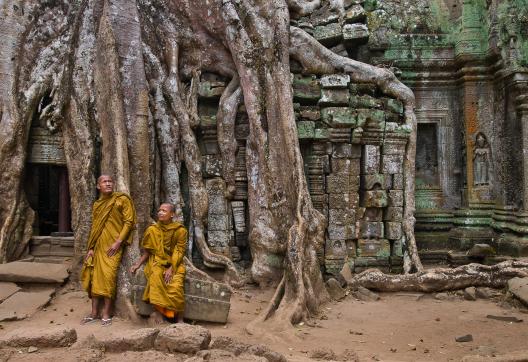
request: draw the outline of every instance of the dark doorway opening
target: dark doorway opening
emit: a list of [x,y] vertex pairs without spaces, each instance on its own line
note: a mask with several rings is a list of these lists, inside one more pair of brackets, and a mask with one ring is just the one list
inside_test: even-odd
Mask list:
[[29,204],[36,214],[33,229],[33,235],[46,236],[50,235],[57,236],[72,236],[71,223],[70,195],[68,181],[68,173],[66,167],[57,165],[29,163],[26,168],[25,189]]

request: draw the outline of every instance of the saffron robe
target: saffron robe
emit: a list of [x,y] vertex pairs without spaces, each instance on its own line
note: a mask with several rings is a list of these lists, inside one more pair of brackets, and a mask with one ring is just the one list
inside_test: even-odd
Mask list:
[[112,257],[107,256],[107,251],[118,238],[126,244],[130,244],[132,239],[132,235],[131,231],[135,228],[136,221],[136,212],[131,198],[126,194],[118,192],[114,192],[109,195],[102,195],[94,204],[92,210],[92,226],[87,245],[87,250],[93,249],[94,253],[93,257],[88,258],[84,263],[81,275],[81,280],[83,287],[88,293],[89,297],[95,296],[98,297],[115,298],[116,290],[117,273],[121,260],[123,250],[122,246]]
[[[173,317],[175,312],[183,312],[185,303],[184,296],[184,289],[185,267],[183,259],[186,252],[187,238],[187,231],[184,226],[177,222],[173,222],[165,224],[159,222],[148,227],[144,235],[142,246],[150,255],[144,270],[147,281],[143,297],[143,300],[150,303],[165,315],[169,317]],[[164,280],[164,272],[172,265],[173,275],[171,281],[167,284]]]

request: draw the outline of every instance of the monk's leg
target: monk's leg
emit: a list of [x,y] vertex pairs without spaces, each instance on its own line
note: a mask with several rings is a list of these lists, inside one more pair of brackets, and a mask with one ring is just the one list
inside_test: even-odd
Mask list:
[[104,305],[102,318],[106,320],[111,318],[112,312],[112,299],[110,298],[105,297],[104,300]]
[[95,319],[97,319],[99,316],[99,308],[101,300],[101,298],[99,297],[92,296],[92,306],[91,317]]
[[183,311],[179,311],[178,313],[177,311],[177,323],[181,323],[185,322],[183,320]]

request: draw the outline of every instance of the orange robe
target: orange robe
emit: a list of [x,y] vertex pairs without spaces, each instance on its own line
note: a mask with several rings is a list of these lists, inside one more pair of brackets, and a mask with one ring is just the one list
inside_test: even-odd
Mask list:
[[[157,309],[165,315],[170,318],[174,317],[175,312],[183,312],[185,303],[184,296],[184,289],[185,267],[183,259],[186,252],[187,238],[187,231],[184,226],[176,222],[165,224],[159,223],[149,226],[145,232],[141,246],[151,254],[144,269],[147,283],[142,300],[152,304]],[[163,274],[169,266],[172,266],[173,274],[171,281],[166,285]]]
[[105,253],[118,238],[126,244],[130,244],[132,239],[131,232],[135,227],[136,222],[136,214],[133,203],[130,197],[126,194],[118,192],[114,192],[110,195],[102,196],[94,203],[92,211],[92,226],[87,246],[88,250],[93,249],[95,255],[84,262],[83,269],[81,273],[81,279],[83,287],[88,293],[90,297],[94,296],[99,297],[115,298],[117,274],[121,259],[123,250],[122,246],[111,258]]

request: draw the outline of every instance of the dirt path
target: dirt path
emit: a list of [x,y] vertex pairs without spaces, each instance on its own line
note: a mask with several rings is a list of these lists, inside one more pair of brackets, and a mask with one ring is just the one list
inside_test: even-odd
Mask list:
[[[267,337],[250,336],[244,330],[245,326],[265,304],[272,292],[249,288],[235,292],[232,298],[232,307],[227,325],[202,324],[211,330],[213,337],[230,336],[242,342],[264,344],[286,356],[290,361],[307,361],[315,349],[327,348],[339,356],[347,349],[355,351],[361,360],[424,361],[456,361],[467,355],[483,352],[489,354],[493,352],[499,354],[528,349],[528,315],[516,309],[507,309],[498,305],[498,301],[488,300],[466,301],[459,297],[452,300],[437,300],[428,294],[417,300],[418,294],[402,293],[380,295],[382,300],[371,302],[360,302],[349,296],[342,301],[328,303],[314,328],[302,324],[290,330]],[[112,326],[103,328],[98,323],[80,327],[79,321],[91,309],[89,300],[83,292],[61,290],[48,307],[26,320],[15,322],[2,322],[3,331],[27,327],[44,327],[50,325],[70,326],[76,328],[79,342],[91,334],[101,338],[106,335],[124,333],[128,330],[146,326],[116,318]],[[516,323],[489,319],[486,315],[513,316],[525,321]],[[474,341],[464,343],[456,342],[455,337],[471,334]],[[24,360],[44,359],[46,351],[38,351]],[[60,358],[60,349],[53,352],[54,359]]]

